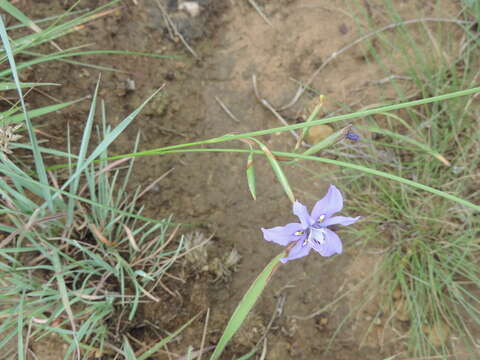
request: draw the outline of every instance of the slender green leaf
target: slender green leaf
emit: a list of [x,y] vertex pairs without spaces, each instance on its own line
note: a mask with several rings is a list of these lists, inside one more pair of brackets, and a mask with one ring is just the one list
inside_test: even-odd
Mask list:
[[256,347],[248,353],[244,355],[237,359],[238,360],[247,360],[251,358],[253,356],[258,352],[258,349]]
[[[53,20],[54,20],[65,17],[65,14],[61,13],[63,14],[50,16],[40,19],[31,21],[38,25],[42,23],[49,22]],[[20,24],[15,24],[8,27],[7,26],[7,31],[26,27],[29,26],[22,23],[18,23]],[[84,13],[88,11],[88,9],[81,9],[79,10],[71,11],[67,14],[70,16],[74,16],[75,15]]]
[[[240,134],[230,134],[214,138],[182,144],[163,147],[135,153],[125,154],[109,157],[108,160],[118,159],[127,157],[151,155],[165,153],[172,150],[180,149],[207,144],[212,144],[241,139],[271,134],[273,133],[309,127],[309,126],[332,123],[339,121],[348,120],[365,116],[387,112],[430,103],[447,100],[462,96],[474,94],[480,92],[480,87],[476,87],[468,89],[423,99],[386,106],[368,110],[364,110],[357,112],[318,120],[314,120],[309,123],[294,124],[277,128],[256,131]],[[65,168],[69,164],[62,164],[54,166],[48,168],[51,170]]]
[[63,277],[63,270],[59,255],[58,254],[58,250],[51,248],[50,250],[52,253],[50,257],[53,265],[55,269],[55,277],[57,282],[58,288],[64,309],[68,316],[72,329],[72,333],[74,340],[75,345],[77,349],[77,357],[80,358],[80,347],[78,339],[76,333],[76,329],[75,318],[71,306],[68,294],[67,286]]
[[[382,177],[420,189],[453,201],[477,211],[480,211],[480,205],[476,205],[462,198],[420,183],[378,170],[373,169],[360,165],[326,158],[286,152],[273,151],[274,156],[279,156],[287,158],[310,160],[334,165]],[[169,150],[156,153],[159,154],[169,154],[189,152],[216,152],[247,153],[252,150],[240,149],[226,148],[206,148],[204,149],[191,149]],[[111,160],[125,157],[140,156],[144,156],[145,152],[142,153],[122,155],[110,157]],[[254,150],[252,151],[256,154],[264,154],[264,151]]]
[[[81,101],[85,99],[83,98],[59,104],[52,105],[28,111],[28,118],[30,119],[45,115],[54,112],[58,111],[64,108]],[[6,116],[4,117],[6,124],[10,124],[23,122],[26,118],[25,113],[17,114],[10,116]],[[4,115],[0,114],[0,118]]]
[[303,155],[309,155],[314,154],[325,148],[326,148],[334,144],[343,139],[346,135],[351,125],[347,127],[337,131],[332,134],[321,141],[315,144],[314,144],[304,152],[303,151]]
[[3,0],[1,1],[0,2],[0,8],[1,8],[8,13],[13,17],[20,21],[22,24],[33,29],[33,28],[37,30],[42,30],[31,20],[21,11],[9,2],[7,1]]
[[[78,189],[80,178],[80,173],[82,169],[84,163],[88,148],[90,139],[91,131],[95,114],[97,96],[100,83],[100,78],[99,78],[96,85],[93,96],[91,105],[86,124],[85,124],[84,128],[78,156],[76,171],[74,175],[69,179],[72,179],[72,183],[70,185],[70,194],[76,194]],[[67,213],[67,226],[73,223],[75,202],[74,198],[69,198],[68,202]]]
[[[48,180],[44,163],[43,158],[38,146],[38,142],[31,122],[29,118],[26,106],[24,101],[19,78],[16,68],[16,64],[14,59],[7,32],[6,31],[2,17],[0,15],[0,37],[2,40],[6,54],[8,58],[14,81],[17,87],[17,90],[22,108],[24,114],[28,132],[33,151],[35,166],[38,175],[41,183],[46,185],[48,184]],[[55,210],[49,189],[45,189],[44,196],[48,207],[53,211]]]
[[[121,0],[113,0],[105,4],[101,5],[95,9],[64,23],[57,25],[52,25],[38,33],[31,34],[14,40],[14,49],[15,53],[21,52],[26,48],[37,46],[45,42],[51,41],[68,33],[68,32],[75,31],[75,27],[91,20],[100,12],[104,9],[110,7]],[[0,3],[4,3],[7,1],[3,0]]]
[[[321,95],[319,97],[319,103],[317,104],[312,112],[305,122],[305,123],[309,123],[314,120],[315,120],[318,114],[323,106],[325,96]],[[304,127],[300,136],[297,141],[296,145],[295,146],[295,151],[299,148],[301,144],[309,129],[309,127]]]
[[363,129],[372,132],[380,133],[410,144],[414,145],[425,152],[431,155],[449,167],[451,165],[449,161],[442,155],[425,144],[418,141],[410,137],[399,134],[389,130],[383,129],[378,127],[360,126],[356,126],[360,129]]
[[199,312],[197,315],[196,315],[186,323],[179,328],[168,336],[163,339],[146,351],[137,357],[137,360],[146,360],[171,341],[177,336],[196,319],[200,314]]
[[[38,56],[37,58],[27,61],[23,62],[17,66],[17,69],[20,70],[42,63],[57,60],[61,60],[66,58],[79,56],[107,54],[116,55],[127,55],[144,56],[158,58],[168,58],[170,59],[175,57],[169,56],[156,54],[152,53],[134,52],[130,51],[114,50],[90,50],[92,51],[70,52],[66,52],[64,51],[51,54]],[[0,72],[0,77],[6,77],[12,73],[12,69],[8,68]]]
[[23,291],[19,300],[18,307],[17,330],[17,344],[18,356],[18,360],[24,360],[25,358],[25,354],[23,334],[24,322],[24,311],[25,295],[25,291]]
[[[295,201],[295,197],[289,183],[287,178],[275,157],[269,149],[262,143],[255,138],[251,138],[251,140],[255,141],[260,147],[263,152],[266,156],[276,176],[284,190],[287,196],[293,204]],[[254,150],[249,150],[252,151]]]
[[223,351],[228,343],[243,323],[249,313],[264,290],[275,269],[278,267],[281,258],[285,256],[285,252],[283,252],[275,257],[263,270],[258,276],[244,295],[242,299],[232,315],[216,347],[214,352],[210,358],[210,360],[215,360],[219,359]]
[[[42,86],[58,86],[61,84],[51,83],[35,83],[29,82],[31,83],[20,83],[20,88],[28,88]],[[0,91],[4,91],[14,89],[16,89],[16,84],[12,82],[0,82]]]
[[125,335],[124,337],[124,344],[123,349],[125,354],[126,360],[138,360],[133,349],[132,348],[127,337]]
[[256,200],[256,190],[255,173],[253,159],[253,152],[250,152],[249,156],[248,156],[246,169],[247,177],[247,181],[249,189],[254,200]]

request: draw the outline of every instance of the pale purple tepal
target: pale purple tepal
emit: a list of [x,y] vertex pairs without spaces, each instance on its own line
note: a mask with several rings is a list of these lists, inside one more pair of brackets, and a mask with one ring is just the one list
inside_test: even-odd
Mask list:
[[315,205],[310,215],[307,209],[304,205],[297,201],[293,205],[293,212],[299,219],[301,223],[290,223],[284,226],[280,226],[269,229],[262,229],[265,240],[274,242],[280,245],[286,246],[294,242],[296,242],[290,250],[287,257],[280,259],[281,263],[307,256],[312,248],[322,256],[326,257],[342,253],[342,243],[338,235],[327,227],[338,224],[345,226],[351,225],[361,218],[357,217],[332,216],[343,208],[343,198],[339,190],[334,186],[330,184],[327,194],[320,200]]

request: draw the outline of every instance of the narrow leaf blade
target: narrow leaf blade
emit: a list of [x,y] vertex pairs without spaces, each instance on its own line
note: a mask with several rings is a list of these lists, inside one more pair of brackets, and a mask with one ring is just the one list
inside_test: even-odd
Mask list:
[[269,149],[265,145],[261,144],[261,149],[265,154],[273,170],[284,190],[287,196],[293,204],[295,201],[295,197],[289,183],[287,178],[275,157]]
[[251,152],[248,157],[247,162],[246,172],[247,174],[247,181],[250,192],[254,200],[256,200],[256,191],[255,172],[253,160],[253,152]]
[[281,258],[285,256],[285,252],[283,252],[275,257],[263,270],[258,276],[245,294],[237,307],[231,317],[216,347],[214,352],[210,358],[210,360],[218,360],[226,346],[233,336],[238,330],[245,320],[247,316],[264,290],[274,271],[277,267]]

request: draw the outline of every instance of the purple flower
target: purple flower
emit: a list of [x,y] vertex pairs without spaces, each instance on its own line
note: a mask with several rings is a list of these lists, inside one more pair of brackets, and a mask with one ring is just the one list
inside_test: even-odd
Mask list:
[[330,184],[327,194],[315,204],[311,214],[309,214],[307,209],[304,205],[297,201],[293,204],[293,212],[299,219],[301,223],[290,223],[284,226],[280,226],[269,229],[261,228],[266,241],[272,241],[282,246],[292,245],[288,256],[279,260],[283,263],[306,256],[307,256],[312,248],[322,256],[326,257],[342,253],[342,242],[336,233],[327,227],[339,224],[345,226],[351,225],[360,219],[360,217],[355,218],[340,216],[332,216],[343,208],[343,199],[339,190],[334,186]]
[[356,142],[360,140],[360,136],[357,134],[351,131],[349,131],[346,136],[346,138],[352,141]]

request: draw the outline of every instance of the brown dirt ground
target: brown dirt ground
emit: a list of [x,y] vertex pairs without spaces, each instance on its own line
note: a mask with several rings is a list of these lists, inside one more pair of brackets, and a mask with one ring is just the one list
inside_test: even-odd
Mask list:
[[[186,51],[181,42],[171,40],[155,0],[122,1],[116,11],[89,24],[73,34],[57,41],[62,48],[89,42],[96,49],[118,49],[180,56],[171,60],[121,56],[98,56],[83,60],[120,69],[123,73],[102,72],[100,97],[105,100],[110,121],[115,124],[135,108],[156,89],[166,83],[162,95],[153,100],[115,145],[115,153],[130,152],[137,132],[141,131],[141,149],[149,149],[232,133],[281,126],[278,120],[257,101],[252,88],[252,75],[256,74],[260,92],[274,107],[290,102],[298,86],[293,80],[304,81],[332,54],[359,37],[353,13],[346,2],[337,0],[297,1],[258,1],[272,25],[267,24],[246,1],[198,1],[204,6],[199,16],[192,18],[167,6],[170,14],[200,58],[196,60]],[[257,164],[258,201],[251,200],[245,177],[245,157],[231,154],[186,154],[175,156],[156,156],[140,159],[136,162],[135,185],[145,186],[171,168],[173,172],[157,186],[146,200],[147,215],[160,219],[173,213],[177,222],[192,224],[206,235],[216,233],[208,249],[210,262],[235,248],[242,257],[236,273],[212,283],[213,274],[206,272],[193,273],[193,265],[177,266],[173,273],[185,281],[167,281],[166,285],[179,294],[175,297],[160,289],[157,294],[163,301],[143,306],[134,324],[124,324],[122,330],[148,345],[158,340],[159,334],[149,324],[171,331],[200,311],[211,309],[206,345],[215,344],[226,322],[245,290],[268,261],[282,249],[262,240],[260,228],[280,225],[293,220],[289,202],[266,163]],[[243,328],[223,358],[231,359],[249,351],[261,337],[274,312],[279,297],[285,297],[281,315],[274,321],[267,336],[267,359],[318,359],[325,360],[382,359],[404,351],[401,323],[396,333],[383,327],[386,318],[376,319],[368,335],[367,331],[379,309],[375,301],[346,322],[331,344],[330,340],[345,317],[366,294],[354,289],[327,311],[307,319],[302,318],[317,311],[353,287],[374,271],[378,259],[373,249],[358,251],[344,234],[346,251],[343,255],[327,261],[315,255],[290,263],[279,270]],[[376,82],[386,78],[385,72],[366,58],[366,44],[362,43],[341,55],[324,69],[311,86],[328,97],[323,115],[336,111],[340,102],[356,108],[376,103],[389,97],[391,89]],[[24,81],[60,82],[63,87],[50,90],[47,95],[32,92],[27,99],[31,107],[78,98],[92,93],[99,71],[63,63],[40,65],[21,74]],[[56,137],[49,140],[51,146],[64,147],[67,122],[75,135],[81,133],[89,105],[87,100],[49,119],[44,130]],[[398,1],[398,10],[405,19],[427,16],[455,17],[455,0],[436,7],[434,1]],[[324,194],[327,183],[316,180],[297,168],[288,168],[287,174],[299,198],[310,206]],[[61,13],[72,1],[20,0],[16,3],[33,19]],[[204,323],[202,319],[195,322],[168,348],[173,354],[184,355],[189,345],[199,348]],[[310,107],[313,96],[307,92],[297,104],[281,114],[291,123],[298,121]],[[382,1],[363,1],[366,10],[378,27],[388,24]],[[292,149],[294,141],[287,132],[263,138],[271,149]],[[32,345],[40,359],[60,359],[59,345],[44,343]],[[220,98],[241,121],[235,123],[221,108],[214,97]],[[106,2],[95,0],[81,1],[79,6],[92,8]],[[135,91],[125,90],[126,80],[135,80]],[[309,165],[312,170],[328,172],[326,167]],[[160,353],[151,359],[168,359],[166,353]]]

